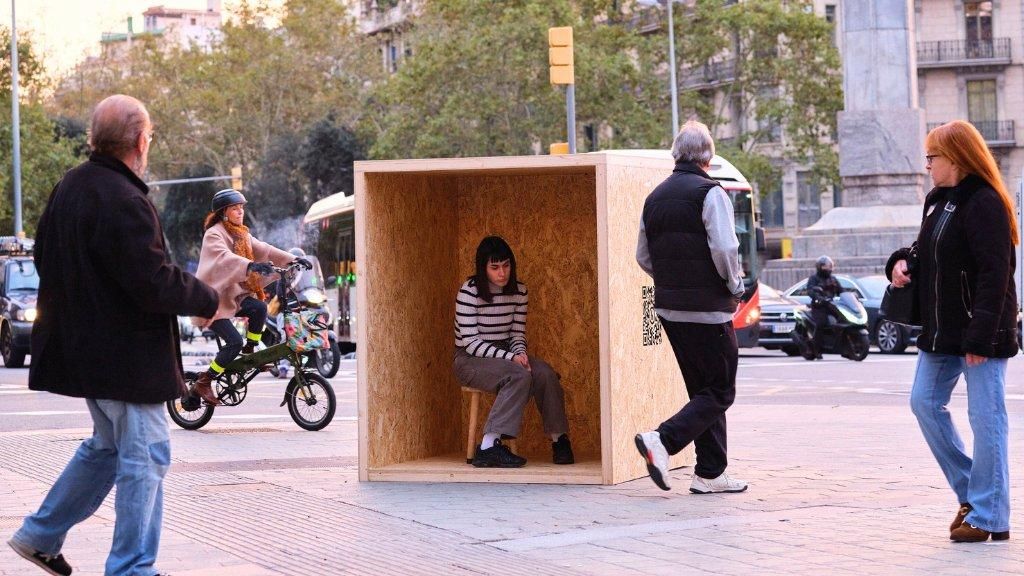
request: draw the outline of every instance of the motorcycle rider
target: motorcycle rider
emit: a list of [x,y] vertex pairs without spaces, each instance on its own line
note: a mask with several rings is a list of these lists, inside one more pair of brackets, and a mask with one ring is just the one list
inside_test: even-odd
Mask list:
[[830,313],[828,307],[830,301],[841,293],[842,289],[838,281],[832,274],[834,267],[834,262],[829,256],[823,255],[816,260],[815,273],[810,276],[807,281],[807,292],[811,299],[811,315],[814,326],[812,344],[816,359],[822,359],[821,351],[824,332],[823,328],[828,325]]

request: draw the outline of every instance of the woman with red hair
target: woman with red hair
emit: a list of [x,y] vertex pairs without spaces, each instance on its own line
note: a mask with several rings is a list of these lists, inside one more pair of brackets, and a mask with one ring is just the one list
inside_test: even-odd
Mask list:
[[[922,226],[916,243],[891,255],[886,271],[895,287],[912,286],[920,305],[922,332],[918,340],[919,356],[910,402],[926,441],[960,503],[950,530],[950,539],[962,543],[1009,539],[1008,419],[1005,404],[1005,379],[1007,359],[1016,355],[1019,345],[1016,322],[1017,306],[1013,276],[1015,267],[1014,246],[1020,242],[1013,205],[995,161],[979,131],[968,122],[957,120],[933,129],[926,137],[926,160],[935,188],[926,196]],[[969,422],[974,436],[973,452],[968,454],[946,407],[961,375],[966,378]]]

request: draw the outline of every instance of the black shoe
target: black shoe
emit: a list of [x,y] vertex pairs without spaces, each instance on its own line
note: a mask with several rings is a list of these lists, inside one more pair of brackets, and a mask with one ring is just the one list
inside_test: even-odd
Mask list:
[[254,351],[256,346],[256,342],[247,339],[240,353],[244,355],[252,354]]
[[553,463],[559,465],[574,464],[574,457],[570,441],[566,434],[562,434],[557,441],[552,443],[553,459]]
[[62,554],[48,555],[42,553],[12,539],[8,541],[8,545],[18,554],[25,559],[35,564],[51,575],[60,576],[70,576],[72,573],[72,568],[64,558]]
[[474,457],[471,464],[475,467],[518,468],[524,466],[528,460],[524,458],[514,454],[500,439],[496,439],[492,447],[487,449],[482,449],[478,446]]

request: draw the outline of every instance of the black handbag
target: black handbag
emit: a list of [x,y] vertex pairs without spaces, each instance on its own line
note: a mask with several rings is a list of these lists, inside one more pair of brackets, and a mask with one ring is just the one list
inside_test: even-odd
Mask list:
[[897,288],[891,284],[887,287],[879,309],[879,317],[894,323],[915,326],[921,326],[920,302],[914,281],[901,288]]

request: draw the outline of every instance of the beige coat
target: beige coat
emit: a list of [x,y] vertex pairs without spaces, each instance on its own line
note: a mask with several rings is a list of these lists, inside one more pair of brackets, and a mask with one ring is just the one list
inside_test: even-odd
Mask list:
[[[205,328],[218,319],[233,319],[244,298],[253,295],[246,284],[249,260],[232,252],[233,239],[225,227],[220,222],[207,230],[204,236],[196,277],[217,291],[219,295],[219,302],[216,314],[211,319],[193,318],[193,324]],[[278,267],[284,266],[295,259],[293,255],[250,236],[254,261],[259,262],[271,261]],[[264,276],[264,287],[277,279],[276,275]]]

